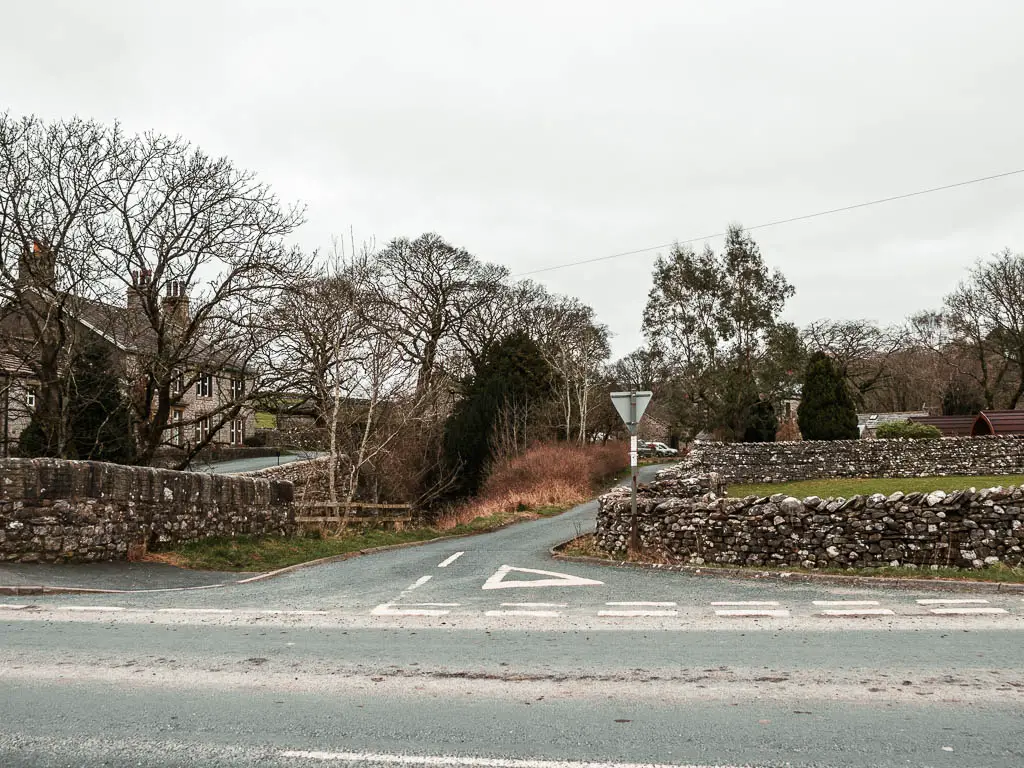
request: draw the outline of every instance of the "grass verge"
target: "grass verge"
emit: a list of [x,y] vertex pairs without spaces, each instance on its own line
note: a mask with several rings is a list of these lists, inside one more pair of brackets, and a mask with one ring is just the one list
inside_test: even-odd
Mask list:
[[783,483],[747,484],[729,485],[727,489],[730,497],[741,498],[752,495],[763,497],[778,493],[800,498],[815,496],[823,498],[849,498],[855,495],[868,495],[876,493],[890,494],[900,490],[905,493],[916,492],[929,492],[940,490],[948,492],[972,487],[979,488],[1017,486],[1024,485],[1024,475],[1002,475],[998,476],[952,476],[909,478],[866,478],[811,480]]
[[[932,567],[883,566],[868,568],[839,568],[805,569],[797,567],[748,567],[733,565],[704,564],[693,568],[703,570],[717,570],[744,571],[752,574],[763,573],[784,573],[841,575],[862,577],[912,579],[959,580],[1000,583],[1024,583],[1024,567],[1012,567],[1001,563],[981,569],[962,569],[951,567]],[[591,557],[617,562],[624,562],[618,556],[613,557],[597,547],[593,535],[588,534],[566,543],[560,550],[561,554],[576,557]],[[667,565],[684,565],[659,556],[642,553],[636,556],[626,557],[625,562]]]

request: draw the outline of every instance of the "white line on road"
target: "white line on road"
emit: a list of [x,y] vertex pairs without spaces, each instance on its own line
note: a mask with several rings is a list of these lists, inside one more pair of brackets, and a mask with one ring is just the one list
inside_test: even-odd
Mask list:
[[525,602],[521,602],[519,603],[501,603],[501,607],[524,608],[563,608],[568,606],[564,603]]
[[779,602],[775,601],[725,601],[723,602],[712,602],[711,606],[763,606],[767,607],[774,606],[779,606]]
[[64,608],[64,610],[71,611],[77,611],[114,612],[120,612],[125,610],[125,607],[103,606],[69,606]]
[[990,602],[985,599],[920,599],[915,602],[920,605],[924,606],[931,605],[935,605],[954,604],[958,605],[975,604],[987,604]]
[[0,604],[0,610],[23,610],[29,608],[29,604]]
[[429,581],[432,577],[431,575],[427,575],[421,577],[413,584],[404,591],[407,592],[415,589],[421,586]]
[[459,551],[447,558],[438,565],[439,568],[444,568],[451,564],[465,553],[464,551]]
[[638,610],[601,610],[597,613],[599,617],[670,617],[678,615],[678,611],[674,610],[646,610],[640,609]]
[[278,753],[283,758],[337,762],[385,764],[392,765],[442,767],[455,766],[462,768],[739,768],[734,765],[718,765],[714,766],[687,764],[668,765],[649,763],[627,763],[532,759],[490,758],[444,755],[417,755],[401,754],[289,750]]
[[853,617],[876,616],[890,616],[895,615],[893,610],[881,608],[854,608],[852,609],[835,609],[822,611],[820,615],[827,617]]
[[728,618],[787,618],[790,616],[789,611],[785,609],[779,610],[753,610],[738,609],[734,610],[715,610],[716,616]]
[[633,607],[666,607],[670,608],[678,606],[676,602],[648,602],[636,601],[634,602],[606,602],[606,606]]
[[825,607],[836,607],[859,606],[875,606],[879,605],[879,601],[871,600],[865,600],[827,601],[815,600],[817,601],[812,601],[814,606]]
[[[482,587],[483,590],[514,588],[555,587],[601,586],[604,582],[563,573],[502,565],[494,574],[487,579]],[[550,577],[545,579],[537,579],[529,581],[506,581],[505,577],[512,572],[524,573]]]
[[393,607],[389,604],[382,604],[374,608],[371,612],[372,615],[379,616],[443,616],[451,612],[446,609],[401,608],[397,608]]
[[460,603],[448,603],[430,602],[428,603],[421,603],[405,604],[400,607],[459,607]]
[[484,612],[487,617],[504,617],[511,616],[556,618],[561,616],[560,611],[548,610],[533,610],[512,609],[508,610],[491,610]]
[[930,608],[929,610],[932,614],[941,615],[984,615],[1005,614],[1009,613],[1006,609],[993,607],[963,607],[961,608],[952,607],[948,608]]
[[248,611],[242,611],[261,614],[276,615],[327,615],[329,611],[321,610],[294,610],[272,609],[258,609],[260,610]]
[[157,612],[168,613],[188,613],[211,614],[216,614],[231,613],[233,609],[215,608],[160,608]]

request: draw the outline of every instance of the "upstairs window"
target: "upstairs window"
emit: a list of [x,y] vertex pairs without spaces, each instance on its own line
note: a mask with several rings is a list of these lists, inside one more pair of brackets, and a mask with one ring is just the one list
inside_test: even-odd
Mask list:
[[31,408],[35,408],[36,404],[36,394],[33,390],[29,390],[26,394],[25,402],[27,406]]
[[182,371],[175,369],[171,373],[170,391],[172,395],[179,395],[183,393],[185,388],[184,379],[184,375]]
[[230,383],[232,399],[235,400],[239,400],[243,398],[245,391],[245,380],[242,378],[231,378]]
[[209,373],[201,373],[196,383],[196,395],[200,397],[212,397],[213,393],[213,375]]
[[184,410],[176,408],[172,412],[172,422],[173,426],[172,430],[171,441],[174,445],[179,446],[183,444],[184,437],[182,423],[184,419]]

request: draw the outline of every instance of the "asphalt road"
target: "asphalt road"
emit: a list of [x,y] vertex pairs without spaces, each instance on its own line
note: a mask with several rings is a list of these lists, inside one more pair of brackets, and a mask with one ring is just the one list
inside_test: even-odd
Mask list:
[[300,570],[273,579],[210,589],[136,594],[2,598],[0,612],[0,766],[163,766],[447,765],[486,768],[585,768],[646,764],[717,766],[1021,766],[1024,760],[1024,600],[1011,593],[913,592],[725,579],[552,561],[546,550],[592,525],[593,503],[563,515],[476,537],[457,539]]

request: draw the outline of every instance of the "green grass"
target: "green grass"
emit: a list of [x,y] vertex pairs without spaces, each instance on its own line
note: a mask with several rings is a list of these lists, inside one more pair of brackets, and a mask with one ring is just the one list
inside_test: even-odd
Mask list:
[[[702,570],[715,570],[724,569],[763,573],[768,572],[810,574],[827,574],[878,578],[921,579],[952,579],[985,582],[1024,583],[1024,566],[1012,567],[1001,563],[984,569],[962,569],[950,567],[922,568],[884,566],[869,568],[839,568],[805,569],[797,567],[748,567],[732,565],[705,564],[698,567]],[[613,557],[596,546],[593,535],[585,535],[567,543],[562,550],[563,555],[580,556],[619,561],[619,556]],[[626,562],[672,564],[663,558],[641,553],[636,556],[629,556]]]
[[864,478],[812,480],[771,484],[745,484],[727,485],[729,497],[741,498],[752,495],[765,496],[780,493],[799,498],[814,496],[825,498],[849,498],[855,495],[869,495],[875,493],[891,494],[897,491],[908,493],[917,491],[926,492],[941,490],[948,492],[972,487],[983,488],[1016,485],[1024,485],[1024,475],[1004,475],[1000,476],[955,476],[912,478]]
[[275,429],[277,426],[277,422],[276,415],[272,413],[257,411],[255,414],[255,427],[259,429]]

